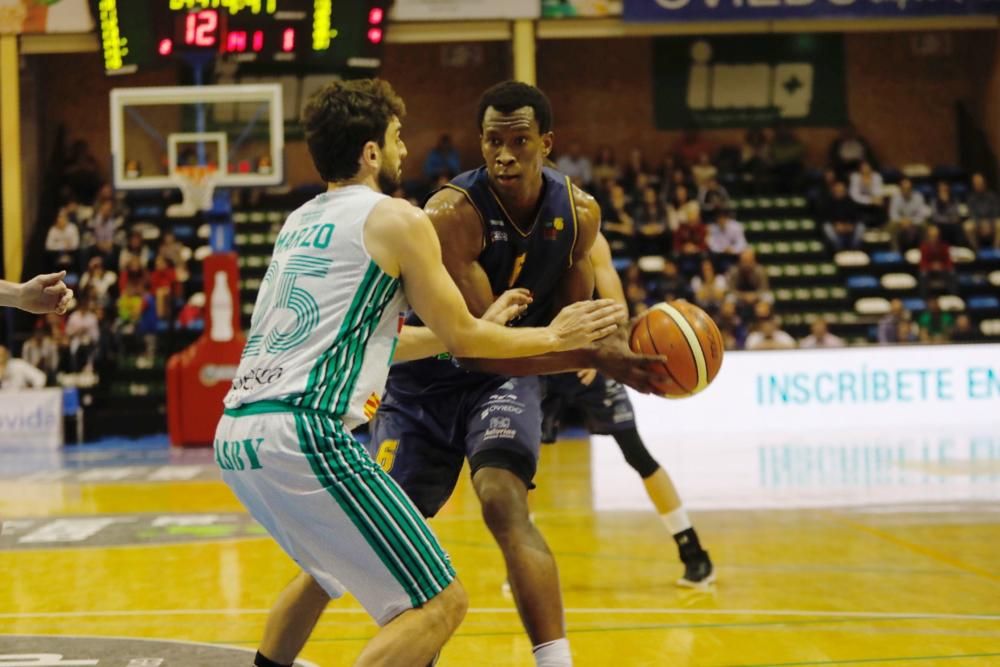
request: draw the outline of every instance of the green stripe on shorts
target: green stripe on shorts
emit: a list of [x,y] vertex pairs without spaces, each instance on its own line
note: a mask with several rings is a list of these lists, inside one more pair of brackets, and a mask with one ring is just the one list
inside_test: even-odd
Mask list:
[[414,607],[422,605],[439,593],[454,579],[455,573],[447,557],[423,520],[395,484],[367,454],[339,421],[313,414],[295,413],[295,420],[301,448],[319,481],[349,518],[389,572],[405,591]]

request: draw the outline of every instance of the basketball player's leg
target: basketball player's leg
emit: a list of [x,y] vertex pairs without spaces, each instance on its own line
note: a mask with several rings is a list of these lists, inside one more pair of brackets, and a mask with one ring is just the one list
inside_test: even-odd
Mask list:
[[685,574],[677,581],[678,585],[688,587],[705,585],[714,581],[714,570],[708,554],[701,546],[697,533],[691,523],[675,485],[667,472],[648,451],[640,436],[635,422],[634,409],[624,387],[619,383],[599,375],[590,387],[576,397],[576,403],[585,411],[590,433],[610,435],[614,438],[627,462],[639,475],[650,499],[678,546],[679,556],[685,567]]
[[530,520],[527,496],[537,465],[540,434],[540,398],[537,378],[519,378],[500,382],[482,393],[468,413],[466,445],[468,450],[474,488],[480,501],[484,520],[501,550],[507,569],[508,580],[521,618],[533,646],[537,665],[563,667],[572,664],[566,635],[562,601],[556,562],[542,535]]
[[297,413],[224,419],[220,427],[221,439],[240,444],[247,442],[257,443],[252,464],[234,465],[232,446],[223,447],[226,453],[223,477],[254,516],[309,576],[297,578],[280,598],[271,615],[267,640],[260,648],[259,665],[290,665],[325,605],[325,598],[338,597],[349,589],[382,628],[356,665],[405,665],[429,663],[464,616],[465,596],[448,558],[414,506],[339,422],[317,415]]
[[269,612],[258,653],[256,667],[268,667],[291,664],[304,647],[315,626],[330,600],[330,596],[307,572],[300,572],[281,593]]

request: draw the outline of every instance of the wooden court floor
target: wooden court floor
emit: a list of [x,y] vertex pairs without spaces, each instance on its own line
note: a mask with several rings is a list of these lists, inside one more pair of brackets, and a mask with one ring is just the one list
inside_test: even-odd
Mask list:
[[[565,441],[545,449],[533,503],[536,519],[558,559],[575,664],[581,667],[808,665],[1000,665],[1000,515],[996,504],[980,503],[947,508],[870,512],[843,510],[721,511],[693,513],[695,523],[718,568],[719,584],[708,592],[683,591],[672,586],[680,571],[673,543],[652,512],[593,512],[589,447],[584,441]],[[0,540],[0,600],[0,664],[4,665],[4,635],[59,635],[164,638],[255,648],[270,602],[296,570],[270,539],[249,529],[225,533],[210,518],[243,513],[240,505],[206,465],[200,476],[159,474],[156,482],[129,478],[128,474],[6,476],[0,483],[0,513],[6,533],[24,536],[63,518],[117,517],[122,527],[157,516],[189,517],[186,536],[165,544],[148,537],[170,522],[155,520],[131,537],[102,545],[69,536],[61,542]],[[470,594],[471,611],[439,662],[442,667],[534,665],[512,602],[502,594],[503,564],[482,520],[465,476],[444,514],[432,522]],[[322,667],[348,665],[375,628],[352,599],[332,603],[302,657]]]

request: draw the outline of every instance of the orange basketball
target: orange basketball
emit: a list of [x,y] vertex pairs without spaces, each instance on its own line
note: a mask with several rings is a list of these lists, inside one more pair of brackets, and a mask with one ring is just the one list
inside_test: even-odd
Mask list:
[[663,355],[667,357],[666,370],[669,376],[658,388],[663,396],[669,398],[681,398],[691,396],[703,390],[714,380],[721,366],[724,347],[722,335],[712,318],[699,308],[685,301],[672,301],[653,306],[636,321],[630,336],[630,346],[633,351],[640,354]]

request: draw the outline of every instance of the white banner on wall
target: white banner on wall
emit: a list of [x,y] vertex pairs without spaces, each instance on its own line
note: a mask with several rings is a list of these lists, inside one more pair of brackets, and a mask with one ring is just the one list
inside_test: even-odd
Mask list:
[[56,449],[63,445],[62,414],[63,391],[57,387],[45,389],[16,391],[0,391],[0,449]]
[[832,350],[728,353],[718,377],[710,387],[695,397],[665,403],[662,398],[632,394],[643,433],[815,432],[864,428],[926,427],[988,425],[1000,428],[1000,345],[867,347]]
[[395,21],[423,21],[434,20],[438,21],[463,20],[540,18],[541,6],[539,0],[505,0],[501,3],[494,0],[396,0],[390,18]]
[[[640,434],[654,458],[671,474],[687,506],[697,509],[821,507],[926,502],[934,503],[996,500],[1000,490],[1000,345],[871,347],[834,350],[728,353],[717,380],[699,396],[674,401],[631,393]],[[593,437],[591,464],[594,505],[597,510],[643,510],[651,507],[642,486],[610,437]]]

